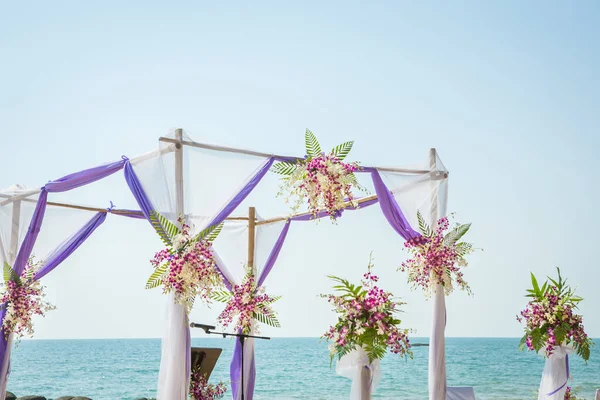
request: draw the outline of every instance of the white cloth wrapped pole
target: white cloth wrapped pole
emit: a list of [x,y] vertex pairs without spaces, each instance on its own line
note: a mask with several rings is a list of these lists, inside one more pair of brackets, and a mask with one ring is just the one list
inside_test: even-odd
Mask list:
[[[563,400],[566,390],[569,377],[568,364],[568,354],[574,353],[571,346],[557,346],[550,357],[546,359],[545,367],[543,371],[538,394],[538,400]],[[545,351],[543,348],[541,351]]]
[[165,333],[162,342],[162,349],[158,383],[157,396],[157,400],[186,400],[188,391],[190,377],[187,373],[187,352],[189,345],[186,341],[190,334],[187,314],[183,305],[175,302],[173,292],[168,295],[168,313]]
[[366,352],[361,348],[351,352],[340,359],[336,365],[336,373],[341,376],[345,377],[352,380],[350,400],[371,400],[371,395],[375,390],[379,384],[381,373],[379,360],[375,360],[370,364]]
[[446,322],[445,297],[443,286],[438,284],[433,295],[433,317],[429,348],[428,382],[429,384],[429,400],[437,400],[446,399],[446,373],[445,350],[445,326]]
[[600,389],[599,389],[597,390],[596,391],[595,400],[600,400]]

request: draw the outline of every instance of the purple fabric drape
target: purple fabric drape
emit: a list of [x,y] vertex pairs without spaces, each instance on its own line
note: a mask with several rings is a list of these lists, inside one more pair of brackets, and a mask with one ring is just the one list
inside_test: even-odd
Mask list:
[[[143,188],[129,160],[126,160],[124,170],[125,179],[145,218],[150,222],[150,216],[153,209],[151,202]],[[191,332],[188,324],[186,323],[186,356],[185,362],[186,364],[186,371],[187,377],[191,377]]]
[[105,222],[107,215],[105,212],[99,212],[91,219],[74,235],[66,242],[54,251],[48,259],[43,267],[35,276],[37,281],[49,273],[73,253],[78,248],[84,243],[87,239],[99,226]]
[[218,225],[226,219],[242,202],[252,191],[258,184],[271,167],[274,161],[274,157],[270,157],[267,161],[258,171],[234,197],[206,227],[209,227]]
[[406,240],[408,240],[419,236],[421,235],[412,228],[404,215],[394,197],[383,181],[378,171],[374,169],[370,169],[372,178],[381,209],[385,217],[394,230]]
[[92,168],[68,175],[46,184],[45,187],[48,192],[62,192],[71,190],[94,182],[100,180],[117,172],[122,169],[127,159],[125,156],[122,160],[115,162]]
[[[120,161],[77,172],[47,183],[42,189],[40,194],[27,232],[20,247],[13,266],[14,271],[19,275],[22,273],[33,249],[42,225],[47,203],[47,197],[49,192],[62,192],[71,190],[91,183],[111,175],[123,168],[126,158]],[[0,372],[0,397],[5,396],[6,382],[8,377],[9,369],[2,366],[10,364],[5,362],[8,353],[6,338],[0,329],[0,365],[2,369]],[[3,310],[0,314],[0,323],[2,322],[7,310]]]
[[131,164],[129,160],[126,160],[124,168],[124,173],[125,179],[145,218],[150,222],[150,215],[153,208],[150,201],[143,188],[140,181],[135,173]]

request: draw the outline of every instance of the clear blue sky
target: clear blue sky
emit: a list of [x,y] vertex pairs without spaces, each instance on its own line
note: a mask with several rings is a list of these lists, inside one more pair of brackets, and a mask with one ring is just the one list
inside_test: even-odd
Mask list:
[[[34,187],[76,170],[156,149],[158,137],[181,126],[196,140],[300,155],[304,128],[311,128],[327,146],[355,139],[354,157],[366,164],[404,165],[426,160],[428,148],[436,147],[451,173],[449,209],[474,225],[469,240],[486,250],[476,256],[466,274],[476,297],[457,294],[448,299],[448,336],[519,336],[522,330],[513,317],[523,306],[529,270],[544,276],[559,265],[585,298],[582,310],[589,334],[600,337],[600,269],[598,265],[597,154],[600,119],[600,5],[596,2],[464,2],[449,4],[394,2],[300,2],[182,2],[156,5],[150,2],[4,2],[0,12],[0,132],[2,136],[0,188],[19,182]],[[59,307],[46,319],[37,321],[37,337],[156,337],[162,335],[163,296],[141,289],[157,242],[144,222],[112,219],[70,260],[46,279],[50,298]],[[284,327],[268,334],[287,336],[318,336],[332,316],[315,294],[328,285],[316,265],[308,279],[299,236],[295,246],[282,252],[282,263],[289,265],[267,281],[271,292],[288,296],[280,305]],[[371,248],[380,256],[384,285],[409,301],[404,321],[422,336],[429,334],[430,305],[420,294],[407,292],[404,275],[394,272],[399,244],[391,229],[357,247],[357,255],[319,255],[332,272],[357,278]],[[102,196],[80,198],[103,207],[112,199],[120,206],[129,205],[120,174],[102,188]],[[206,320],[202,310],[194,310],[193,320]],[[305,285],[308,300],[302,300],[298,282]]]

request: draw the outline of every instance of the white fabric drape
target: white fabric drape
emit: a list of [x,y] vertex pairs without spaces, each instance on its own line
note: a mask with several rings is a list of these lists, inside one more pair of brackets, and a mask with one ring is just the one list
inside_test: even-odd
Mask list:
[[428,371],[429,395],[429,400],[438,400],[446,398],[446,373],[445,350],[445,325],[446,321],[445,300],[444,287],[438,284],[432,299],[433,303],[433,309],[432,324],[429,348],[429,367]]
[[[541,380],[538,395],[538,400],[563,400],[566,390],[567,385],[565,385],[569,377],[567,376],[566,359],[566,355],[573,353],[573,348],[565,345],[555,347],[553,353],[546,361]],[[556,393],[549,396],[549,394],[555,391]],[[556,390],[562,386],[564,387],[557,391]]]
[[166,325],[162,343],[161,359],[157,392],[157,399],[165,400],[172,399],[186,399],[188,391],[190,378],[187,374],[186,367],[186,363],[181,361],[187,357],[189,326],[188,317],[183,305],[175,302],[174,293],[168,294]]
[[350,400],[371,400],[371,395],[375,390],[379,384],[381,373],[379,360],[374,360],[371,364],[364,349],[359,348],[344,356],[336,363],[336,373],[341,376],[345,377],[352,380]]

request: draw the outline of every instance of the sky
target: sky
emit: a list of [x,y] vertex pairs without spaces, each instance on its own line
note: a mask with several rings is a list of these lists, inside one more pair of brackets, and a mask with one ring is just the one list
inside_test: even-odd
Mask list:
[[[437,3],[381,2],[183,2],[174,3],[105,1],[97,4],[59,1],[21,3],[3,2],[0,14],[0,145],[0,188],[20,183],[32,188],[72,172],[157,149],[159,137],[181,127],[196,141],[302,156],[304,128],[313,130],[325,148],[354,139],[352,157],[365,165],[412,165],[427,163],[428,148],[435,147],[450,173],[448,209],[461,221],[473,223],[467,239],[479,248],[464,273],[475,295],[456,292],[447,299],[447,336],[516,337],[523,333],[514,316],[525,306],[530,271],[543,278],[559,266],[585,300],[580,307],[589,335],[600,338],[597,246],[599,218],[595,201],[600,194],[596,180],[600,95],[600,6],[591,0],[574,3],[531,1]],[[160,337],[163,331],[166,298],[159,292],[142,289],[151,268],[148,261],[161,244],[146,222],[108,217],[106,223],[68,260],[44,279],[49,299],[58,307],[45,318],[36,320],[36,338]],[[267,286],[270,293],[284,295],[277,307],[283,327],[262,332],[274,336],[319,336],[335,318],[325,302],[316,296],[331,287],[324,272],[358,280],[372,250],[382,286],[405,299],[403,322],[420,336],[429,336],[432,304],[420,292],[411,292],[402,273],[394,271],[403,258],[401,241],[374,209],[364,209],[364,217],[346,215],[337,227],[324,223],[293,229]],[[119,207],[136,207],[120,173],[69,196],[50,197],[104,207],[112,201]],[[47,217],[38,252],[49,250],[93,215],[89,213],[57,212]],[[226,181],[238,172],[206,163],[188,173],[199,177],[196,189],[215,199],[221,194],[211,185],[202,186],[202,178]],[[189,318],[196,322],[213,323],[220,306],[196,307]],[[274,205],[276,193],[262,193],[257,199]],[[265,246],[278,234],[276,226],[265,234]],[[235,252],[243,248],[243,229],[231,233],[241,241]],[[260,215],[271,214],[268,208],[257,208]]]

